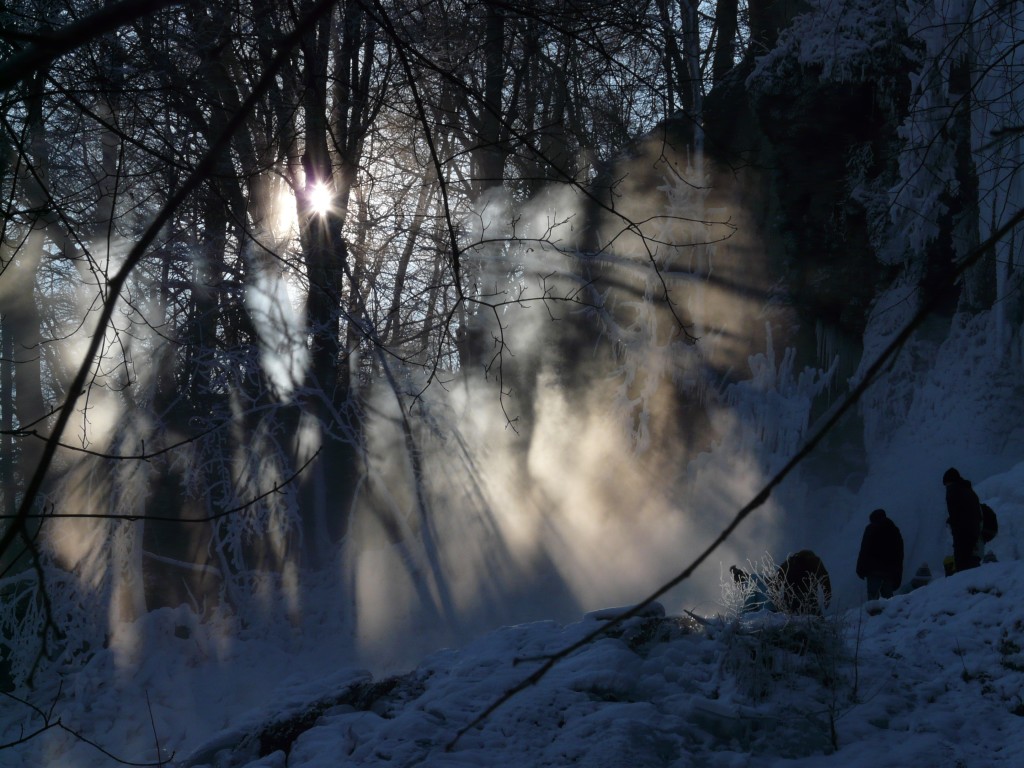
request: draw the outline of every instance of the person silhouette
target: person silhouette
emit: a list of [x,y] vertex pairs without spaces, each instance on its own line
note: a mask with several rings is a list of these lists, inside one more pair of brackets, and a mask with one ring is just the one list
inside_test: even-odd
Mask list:
[[828,608],[831,601],[832,592],[829,574],[822,560],[812,550],[804,549],[791,555],[779,566],[778,579],[784,611],[791,614],[800,614],[823,615],[822,606],[819,600],[819,588],[823,599],[824,608]]
[[950,468],[944,474],[942,480],[946,490],[947,522],[952,535],[954,566],[956,572],[974,568],[980,565],[982,544],[980,531],[982,522],[980,501],[970,482],[962,477],[956,468]]
[[890,598],[902,583],[904,560],[904,543],[900,530],[888,516],[884,510],[879,508],[870,513],[869,522],[864,531],[856,565],[857,577],[866,581],[867,595],[869,600],[874,600],[880,597]]

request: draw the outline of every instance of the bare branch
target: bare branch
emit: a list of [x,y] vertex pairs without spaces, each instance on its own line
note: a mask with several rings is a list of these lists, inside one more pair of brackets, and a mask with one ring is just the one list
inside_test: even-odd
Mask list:
[[73,50],[106,33],[114,30],[132,21],[172,6],[184,4],[190,0],[122,0],[116,3],[106,4],[88,16],[52,32],[33,36],[35,42],[33,46],[13,56],[0,66],[0,91],[8,90],[38,71],[47,67],[54,59]]

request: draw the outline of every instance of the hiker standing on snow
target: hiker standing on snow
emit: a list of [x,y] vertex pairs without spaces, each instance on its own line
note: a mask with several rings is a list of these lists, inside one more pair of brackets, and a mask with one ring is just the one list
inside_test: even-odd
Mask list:
[[785,612],[792,614],[807,614],[822,615],[822,609],[819,602],[818,591],[820,586],[823,594],[825,609],[830,605],[832,591],[829,574],[822,561],[813,551],[805,549],[791,555],[779,566],[778,583],[782,596]]
[[875,600],[880,597],[891,598],[902,582],[904,554],[904,544],[902,536],[898,528],[883,509],[875,509],[869,516],[870,523],[865,528],[857,561],[856,572],[858,577],[866,580],[868,600]]
[[980,566],[980,546],[981,512],[979,498],[972,488],[971,483],[963,478],[955,468],[950,468],[944,474],[942,480],[946,490],[946,500],[948,515],[947,522],[952,532],[954,565],[957,572]]

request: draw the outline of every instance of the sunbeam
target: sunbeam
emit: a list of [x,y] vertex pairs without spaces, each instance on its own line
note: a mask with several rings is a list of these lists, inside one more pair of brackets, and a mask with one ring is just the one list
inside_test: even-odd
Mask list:
[[323,182],[318,182],[312,186],[309,192],[309,202],[310,210],[315,214],[322,217],[327,215],[333,210],[334,197],[334,193],[330,186]]

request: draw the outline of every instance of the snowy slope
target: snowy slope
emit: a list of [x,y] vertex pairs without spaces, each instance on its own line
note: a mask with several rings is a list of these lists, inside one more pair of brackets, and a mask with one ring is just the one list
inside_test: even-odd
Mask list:
[[[1017,765],[1024,743],[1024,609],[1018,596],[1024,588],[1024,563],[1017,556],[1024,541],[1024,464],[979,485],[999,508],[1002,529],[992,548],[1001,560],[973,571],[937,580],[911,593],[830,613],[824,620],[787,620],[776,613],[736,619],[725,592],[719,614],[698,618],[667,613],[657,604],[572,653],[452,743],[461,731],[509,690],[526,680],[546,659],[607,623],[618,610],[596,611],[565,627],[548,621],[501,628],[459,649],[436,652],[407,674],[379,677],[332,662],[330,647],[290,657],[263,641],[238,641],[219,658],[198,625],[188,638],[180,616],[152,615],[136,630],[169,639],[140,658],[127,660],[119,677],[113,651],[103,651],[76,679],[75,688],[56,693],[50,718],[82,732],[93,746],[56,727],[18,747],[0,751],[0,764],[89,768],[159,760],[177,768],[368,766],[800,766]],[[2,708],[4,743],[42,726],[42,714],[8,699]]]
[[[684,617],[635,618],[556,665],[542,680],[515,696],[446,751],[455,734],[503,693],[528,677],[546,655],[561,650],[602,621],[593,615],[563,629],[549,622],[504,628],[463,649],[434,655],[366,712],[343,706],[325,713],[291,745],[287,766],[359,765],[504,766],[618,766],[1017,765],[1023,744],[1024,612],[1017,597],[1024,578],[1020,561],[991,563],[974,572],[940,580],[909,595],[859,607],[811,626],[770,616],[738,623],[713,619],[705,628]],[[181,765],[285,766],[283,750],[259,759],[225,752],[216,760],[186,761]],[[802,655],[795,651],[807,637],[810,648]]]

